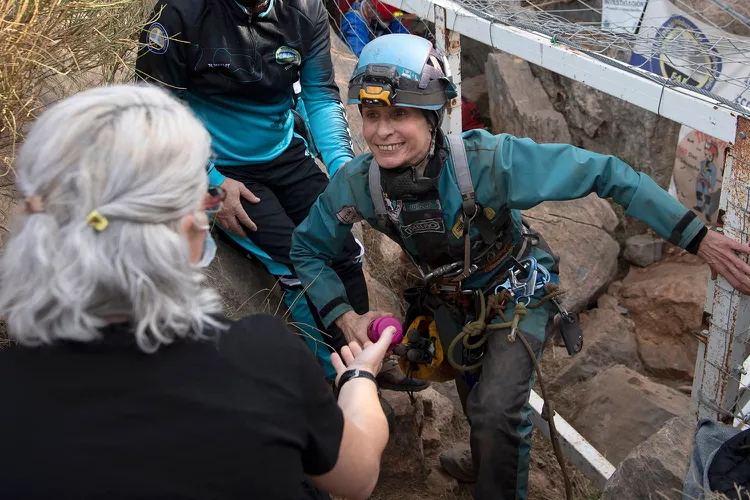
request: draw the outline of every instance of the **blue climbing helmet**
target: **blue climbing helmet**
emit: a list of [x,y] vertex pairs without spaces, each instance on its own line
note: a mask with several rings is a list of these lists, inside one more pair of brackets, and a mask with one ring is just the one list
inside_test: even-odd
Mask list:
[[392,106],[411,107],[440,112],[451,99],[457,97],[456,87],[451,80],[450,70],[447,61],[443,55],[439,54],[428,40],[411,34],[389,34],[374,39],[363,48],[356,68],[349,82],[348,103],[373,106]]

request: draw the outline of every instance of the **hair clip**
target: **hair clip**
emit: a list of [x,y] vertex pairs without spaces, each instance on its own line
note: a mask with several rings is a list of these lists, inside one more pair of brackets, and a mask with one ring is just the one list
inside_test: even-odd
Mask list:
[[86,220],[87,224],[94,228],[98,232],[100,232],[107,228],[108,224],[108,219],[96,210],[93,210],[87,215]]

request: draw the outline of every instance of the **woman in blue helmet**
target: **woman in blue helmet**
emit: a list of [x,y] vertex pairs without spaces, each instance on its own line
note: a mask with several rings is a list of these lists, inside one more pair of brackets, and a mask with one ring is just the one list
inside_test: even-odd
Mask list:
[[[337,323],[349,340],[366,341],[366,325],[383,311],[358,316],[348,303],[343,285],[328,264],[341,248],[354,222],[364,220],[399,243],[422,273],[425,285],[404,292],[410,305],[405,324],[410,333],[395,350],[406,369],[434,379],[455,377],[471,427],[471,450],[445,452],[440,459],[445,470],[462,481],[476,481],[476,499],[526,498],[532,425],[528,403],[534,368],[529,354],[514,335],[522,336],[539,357],[559,312],[567,327],[562,329],[573,353],[580,349],[579,330],[572,317],[547,296],[555,291],[557,260],[540,235],[524,225],[520,212],[547,200],[578,199],[592,193],[611,198],[670,242],[700,256],[742,293],[750,292],[750,267],[736,255],[750,249],[706,228],[702,221],[648,177],[613,156],[602,155],[563,144],[539,144],[505,134],[492,135],[482,129],[466,132],[460,137],[444,136],[439,128],[445,104],[456,95],[446,63],[427,40],[411,35],[388,35],[373,40],[363,50],[349,86],[349,103],[360,104],[363,119],[363,134],[372,153],[356,157],[337,174],[293,236],[292,259],[299,277],[326,324]],[[482,334],[467,343],[464,334],[471,329]],[[484,323],[493,323],[502,328],[486,330]]]

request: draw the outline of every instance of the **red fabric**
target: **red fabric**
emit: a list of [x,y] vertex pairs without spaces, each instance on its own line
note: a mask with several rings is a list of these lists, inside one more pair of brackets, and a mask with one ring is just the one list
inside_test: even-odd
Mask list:
[[354,0],[336,0],[338,8],[335,10],[334,15],[337,25],[340,25],[343,14],[349,11]]
[[461,107],[462,111],[462,130],[466,131],[474,129],[483,129],[487,127],[479,120],[479,115],[476,106],[465,98],[461,97],[462,105]]
[[380,16],[384,19],[389,20],[394,17],[395,13],[400,11],[398,8],[388,5],[384,3],[380,0],[373,0],[373,3],[376,9]]

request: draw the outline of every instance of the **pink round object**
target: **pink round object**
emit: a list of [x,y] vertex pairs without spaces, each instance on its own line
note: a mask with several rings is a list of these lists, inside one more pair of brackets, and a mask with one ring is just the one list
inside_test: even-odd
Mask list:
[[391,345],[396,345],[400,343],[403,337],[403,329],[401,323],[396,319],[392,317],[380,317],[373,321],[368,328],[368,338],[373,342],[377,342],[379,339],[382,333],[386,328],[391,326],[395,327],[396,331],[391,341]]

